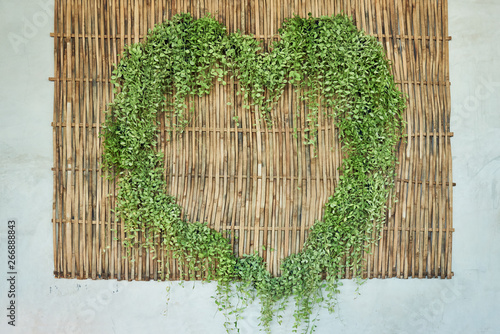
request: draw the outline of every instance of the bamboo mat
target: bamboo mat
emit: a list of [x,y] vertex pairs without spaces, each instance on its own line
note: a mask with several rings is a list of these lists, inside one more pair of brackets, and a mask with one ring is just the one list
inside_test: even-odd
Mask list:
[[[393,73],[400,89],[409,97],[405,116],[407,138],[399,147],[396,185],[394,189],[396,201],[390,205],[379,243],[367,257],[366,278],[452,277],[452,187],[450,111],[449,48],[447,1],[415,0],[306,0],[181,1],[95,0],[64,1],[55,0],[54,47],[54,117],[53,121],[54,163],[53,233],[54,275],[60,278],[139,280],[189,279],[180,275],[168,255],[160,251],[160,258],[173,269],[167,274],[158,274],[158,261],[144,249],[135,250],[136,262],[127,260],[120,242],[124,232],[113,215],[115,184],[106,179],[101,168],[102,140],[99,136],[106,106],[114,98],[110,81],[112,69],[125,45],[141,41],[155,24],[171,18],[175,13],[190,12],[196,19],[210,12],[232,32],[240,30],[262,41],[265,47],[275,38],[283,20],[296,14],[302,17],[343,13],[352,16],[357,26],[380,41],[393,65]],[[237,80],[224,87],[216,82],[210,96],[192,99],[196,110],[184,134],[169,133],[165,126],[165,117],[159,117],[161,130],[158,148],[165,153],[165,173],[169,193],[176,196],[186,219],[205,222],[228,237],[238,255],[258,251],[265,259],[271,272],[278,276],[280,259],[300,250],[309,229],[316,219],[321,219],[325,200],[335,191],[342,157],[333,120],[320,119],[318,152],[302,144],[301,133],[306,125],[304,112],[296,116],[297,97],[288,86],[272,115],[274,121],[271,129],[258,123],[255,113],[243,112],[241,99],[235,93],[239,86]],[[238,126],[232,118],[238,115]]]

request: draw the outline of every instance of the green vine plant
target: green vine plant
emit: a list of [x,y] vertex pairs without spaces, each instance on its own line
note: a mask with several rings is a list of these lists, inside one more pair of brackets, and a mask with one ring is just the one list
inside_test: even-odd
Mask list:
[[[356,28],[351,19],[342,15],[327,17],[295,17],[285,20],[279,32],[280,37],[265,53],[257,39],[237,32],[229,34],[224,26],[210,16],[194,19],[188,14],[180,14],[152,29],[144,42],[127,46],[113,73],[112,81],[116,87],[114,102],[109,105],[104,126],[104,165],[110,175],[117,178],[118,191],[115,212],[127,235],[123,243],[128,249],[138,246],[153,252],[161,247],[173,254],[181,269],[186,267],[191,279],[218,280],[216,300],[219,309],[225,311],[227,332],[235,330],[244,308],[257,297],[261,304],[260,327],[268,333],[275,314],[278,321],[289,300],[294,300],[294,331],[314,332],[313,310],[320,304],[333,312],[342,274],[350,270],[360,277],[364,267],[364,255],[369,253],[384,220],[389,194],[394,182],[397,146],[403,129],[402,115],[406,102],[396,87],[389,63],[379,42]],[[325,109],[337,124],[344,157],[341,168],[342,175],[333,195],[325,202],[323,219],[313,225],[301,252],[282,260],[280,277],[273,277],[267,270],[263,260],[257,253],[235,257],[229,242],[225,237],[202,222],[188,222],[181,219],[181,209],[173,197],[167,195],[162,152],[156,151],[159,127],[157,117],[159,113],[165,112],[174,128],[180,132],[189,123],[190,113],[197,112],[188,106],[189,96],[210,94],[215,79],[225,85],[228,77],[239,79],[245,109],[255,110],[268,125],[272,124],[271,113],[287,84],[293,85],[294,90],[307,109],[307,129],[303,139],[307,144],[316,145],[319,111]],[[239,296],[239,302],[234,303],[233,295]]]

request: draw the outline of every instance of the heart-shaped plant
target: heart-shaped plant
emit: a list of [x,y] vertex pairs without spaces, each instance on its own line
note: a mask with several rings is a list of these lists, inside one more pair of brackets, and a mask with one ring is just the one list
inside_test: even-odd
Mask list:
[[[383,221],[388,195],[394,179],[395,151],[402,129],[401,115],[405,107],[405,100],[397,89],[381,45],[374,38],[363,33],[345,16],[286,19],[280,31],[280,40],[274,43],[267,53],[262,52],[260,43],[252,37],[236,33],[228,34],[225,27],[209,16],[195,20],[188,14],[181,14],[155,27],[149,34],[145,42],[128,46],[114,72],[113,82],[118,89],[113,103],[109,105],[104,128],[104,162],[111,175],[119,176],[116,212],[128,237],[123,242],[126,247],[136,246],[138,233],[142,233],[146,239],[140,246],[153,250],[159,246],[169,250],[182,266],[187,265],[190,272],[203,271],[207,279],[215,279],[219,281],[217,303],[227,316],[242,309],[230,306],[229,299],[234,291],[247,305],[257,295],[262,306],[261,324],[267,331],[276,309],[282,310],[291,295],[296,300],[295,327],[307,322],[306,331],[315,329],[309,324],[313,305],[324,302],[332,312],[341,273],[353,269],[360,275],[363,268],[363,252],[368,252]],[[272,121],[269,115],[288,83],[292,84],[296,92],[307,105],[307,132],[304,141],[315,146],[317,139],[318,115],[320,104],[334,117],[338,126],[345,157],[342,164],[342,175],[333,195],[326,202],[323,220],[315,222],[301,252],[282,260],[281,276],[274,277],[266,270],[262,258],[255,254],[236,258],[227,239],[202,223],[182,221],[180,217],[181,209],[165,191],[163,156],[155,150],[158,133],[157,114],[164,111],[170,116],[171,124],[181,130],[187,125],[188,96],[209,94],[214,78],[224,84],[228,75],[239,79],[247,110],[254,107],[269,126]],[[326,288],[327,296],[322,295],[322,288]],[[155,242],[161,235],[161,246]],[[236,279],[240,284],[230,285]]]

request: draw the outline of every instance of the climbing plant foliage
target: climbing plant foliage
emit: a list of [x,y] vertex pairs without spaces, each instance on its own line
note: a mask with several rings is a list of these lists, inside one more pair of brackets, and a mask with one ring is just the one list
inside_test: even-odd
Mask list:
[[[161,247],[171,252],[182,268],[186,266],[192,279],[195,272],[204,272],[203,278],[218,280],[216,301],[227,317],[226,327],[229,332],[237,322],[244,307],[258,296],[261,306],[260,326],[269,333],[271,321],[276,317],[278,321],[289,300],[295,300],[295,330],[314,331],[312,314],[314,305],[323,305],[333,312],[341,274],[353,269],[359,275],[363,269],[363,254],[369,252],[384,218],[388,195],[393,184],[395,165],[395,149],[401,135],[401,115],[405,107],[405,100],[396,87],[381,45],[372,37],[357,29],[350,18],[344,16],[295,18],[286,19],[279,31],[281,38],[265,52],[258,40],[238,32],[229,34],[224,26],[210,16],[195,20],[188,14],[180,14],[154,28],[144,42],[127,46],[113,73],[112,81],[116,87],[114,102],[109,105],[104,128],[104,165],[117,179],[118,188],[116,212],[128,237],[123,242],[129,249],[137,245],[139,232],[146,238],[139,246],[153,251]],[[169,118],[171,126],[181,131],[188,123],[191,114],[197,112],[187,102],[189,96],[210,94],[215,79],[225,86],[228,76],[239,80],[246,110],[259,113],[259,119],[268,125],[272,124],[271,112],[287,84],[291,84],[298,97],[306,107],[307,125],[303,140],[314,146],[317,142],[318,113],[325,110],[336,121],[344,155],[339,183],[325,205],[323,220],[315,222],[301,252],[282,260],[280,277],[273,277],[266,269],[262,258],[255,254],[235,257],[228,239],[202,222],[187,222],[181,219],[181,209],[172,197],[167,194],[162,153],[157,151],[158,126],[157,115],[164,111]],[[240,303],[230,303],[233,294],[240,297]]]

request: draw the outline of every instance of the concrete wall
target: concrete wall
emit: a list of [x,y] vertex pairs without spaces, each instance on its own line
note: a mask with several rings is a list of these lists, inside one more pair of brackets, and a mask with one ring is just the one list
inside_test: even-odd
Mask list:
[[[223,333],[223,317],[216,309],[210,297],[215,292],[213,284],[187,283],[183,289],[176,283],[57,280],[52,277],[52,140],[53,84],[47,80],[53,73],[53,40],[48,36],[53,30],[53,15],[49,0],[0,1],[0,280],[0,333]],[[338,312],[333,316],[321,310],[317,333],[500,333],[500,273],[498,257],[500,253],[500,163],[500,59],[500,35],[497,21],[500,14],[500,0],[449,0],[449,25],[452,38],[450,56],[451,65],[453,153],[454,180],[457,184],[454,194],[454,214],[453,269],[456,276],[451,280],[401,280],[397,279],[371,280],[361,287],[359,296],[355,292],[356,285],[346,280],[339,299]],[[7,325],[7,222],[9,218],[17,218],[17,316],[15,328]],[[242,333],[255,333],[259,308],[253,305],[240,325]],[[290,333],[292,328],[275,326],[272,333]],[[171,286],[170,303],[166,306],[167,286]],[[291,313],[286,313],[285,321],[292,322]]]

